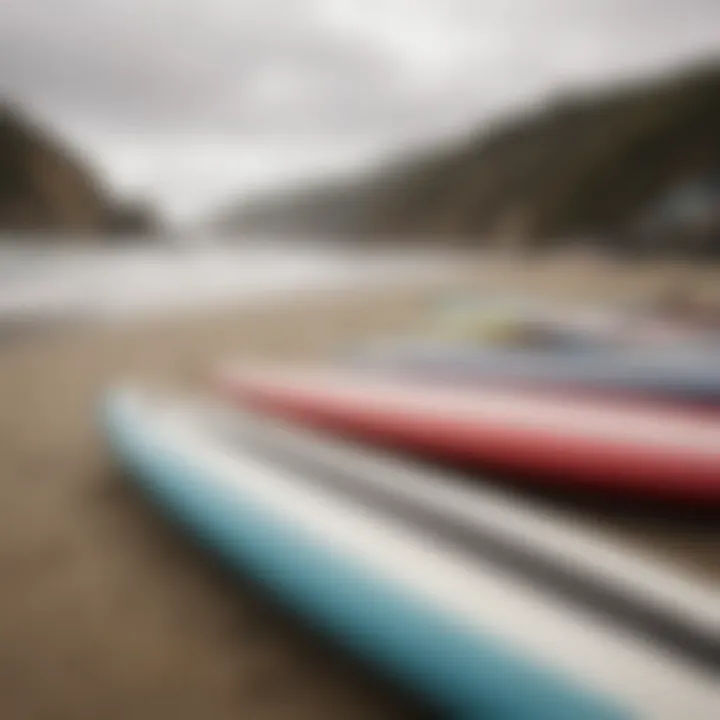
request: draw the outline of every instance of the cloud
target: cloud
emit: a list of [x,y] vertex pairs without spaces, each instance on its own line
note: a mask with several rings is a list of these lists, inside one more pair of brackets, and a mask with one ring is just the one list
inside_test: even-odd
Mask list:
[[[121,187],[147,186],[163,197],[172,196],[171,186],[191,186],[194,176],[208,187],[214,161],[218,177],[248,181],[250,170],[233,173],[221,162],[238,149],[252,147],[256,157],[265,152],[270,166],[283,166],[277,147],[296,147],[285,154],[288,178],[309,163],[300,156],[337,157],[339,164],[382,147],[430,138],[470,125],[497,111],[566,85],[594,82],[668,65],[719,47],[720,5],[716,0],[322,0],[32,0],[6,0],[0,7],[0,90],[34,108],[89,148]],[[215,147],[227,148],[222,161]],[[356,153],[339,150],[355,144]]]
[[354,131],[361,122],[374,123],[393,99],[401,100],[403,91],[399,75],[378,50],[333,36],[316,21],[313,12],[300,13],[286,10],[294,3],[234,3],[215,0],[205,3],[188,0],[148,3],[131,0],[124,2],[38,0],[30,4],[16,3],[6,21],[0,14],[0,62],[6,91],[77,122],[101,124],[115,132],[191,131],[260,133],[276,130]]

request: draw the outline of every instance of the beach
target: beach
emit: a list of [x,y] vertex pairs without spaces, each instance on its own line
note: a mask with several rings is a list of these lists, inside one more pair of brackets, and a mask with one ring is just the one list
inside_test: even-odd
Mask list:
[[[140,497],[108,455],[94,418],[100,393],[110,383],[134,377],[169,384],[201,386],[214,362],[223,359],[306,361],[329,357],[365,340],[391,335],[413,326],[424,303],[442,288],[475,288],[550,292],[587,301],[607,294],[611,283],[615,296],[657,286],[663,273],[597,268],[587,264],[541,269],[499,263],[467,268],[453,281],[389,283],[284,296],[123,323],[82,326],[62,332],[30,334],[0,347],[0,716],[3,720],[166,719],[370,719],[422,717],[423,711],[270,602],[247,578],[231,577]],[[681,540],[657,536],[649,544],[704,572],[718,557],[717,534],[699,539],[691,553]],[[711,292],[717,278],[708,271],[693,276]]]

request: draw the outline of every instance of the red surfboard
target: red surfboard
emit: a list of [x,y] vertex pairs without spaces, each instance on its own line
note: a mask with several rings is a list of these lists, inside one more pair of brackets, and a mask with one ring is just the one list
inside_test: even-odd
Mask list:
[[266,412],[367,441],[381,443],[428,456],[519,474],[550,484],[667,499],[720,502],[720,418],[685,410],[638,405],[614,400],[602,402],[564,396],[534,395],[511,389],[448,388],[369,377],[358,373],[316,370],[232,369],[218,373],[221,392],[236,401]]

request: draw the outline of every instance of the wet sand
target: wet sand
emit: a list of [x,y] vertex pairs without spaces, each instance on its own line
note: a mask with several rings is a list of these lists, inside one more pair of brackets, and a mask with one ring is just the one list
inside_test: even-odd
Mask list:
[[[294,360],[319,358],[358,341],[411,326],[424,299],[435,290],[431,286],[393,290],[337,292],[298,299],[108,329],[79,328],[62,335],[25,337],[0,348],[0,711],[2,720],[167,719],[351,719],[412,718],[423,714],[354,661],[316,637],[241,578],[231,577],[136,494],[108,457],[93,421],[94,406],[101,388],[117,377],[161,378],[174,382],[198,382],[210,362],[222,357]],[[583,282],[581,272],[543,272],[487,266],[457,284],[479,283],[487,289],[554,290],[591,297],[609,281],[594,269]],[[717,544],[708,546],[709,557],[717,558]],[[638,287],[638,277],[629,277],[627,287]]]

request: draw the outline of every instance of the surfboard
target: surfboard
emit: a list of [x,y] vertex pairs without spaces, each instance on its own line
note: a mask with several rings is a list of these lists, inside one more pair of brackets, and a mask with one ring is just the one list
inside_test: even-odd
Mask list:
[[534,395],[511,388],[449,386],[378,377],[358,372],[330,369],[232,368],[218,371],[217,383],[221,393],[239,404],[366,441],[387,445],[423,456],[510,473],[546,486],[676,501],[720,502],[720,417],[678,409],[564,396]]
[[544,349],[516,349],[484,347],[447,343],[414,342],[370,346],[357,350],[342,363],[347,367],[380,375],[448,384],[475,385],[502,385],[579,394],[606,394],[707,408],[720,408],[720,355],[717,350],[695,348],[687,351],[663,348],[633,349],[582,346]]
[[719,607],[715,590],[666,571],[544,513],[516,504],[494,491],[466,488],[448,477],[251,414],[240,414],[190,399],[162,396],[133,387],[109,391],[103,402],[101,418],[109,446],[141,488],[164,510],[225,560],[272,591],[291,608],[406,687],[434,702],[445,717],[556,720],[633,718],[715,720],[720,695],[717,683]]

